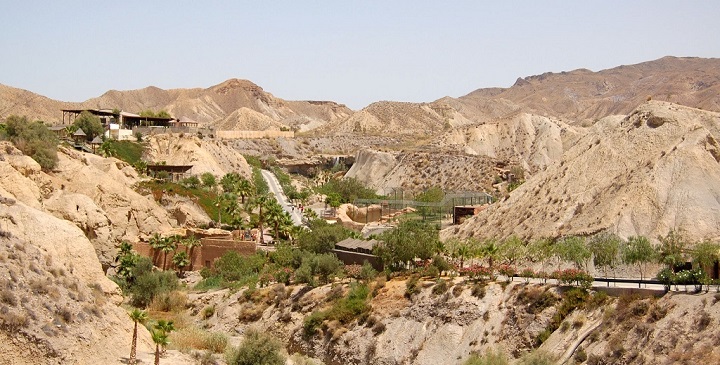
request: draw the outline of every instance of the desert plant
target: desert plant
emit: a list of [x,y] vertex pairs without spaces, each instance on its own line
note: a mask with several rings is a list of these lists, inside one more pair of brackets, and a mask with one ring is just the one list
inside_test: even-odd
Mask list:
[[490,349],[481,355],[474,353],[462,364],[467,365],[506,365],[510,363],[506,355],[499,349]]
[[134,321],[134,327],[132,340],[131,344],[131,348],[130,357],[128,363],[133,365],[136,364],[136,355],[137,333],[137,329],[138,323],[144,323],[147,319],[147,313],[138,309],[133,309],[129,314],[130,318]]
[[269,335],[254,329],[251,329],[246,332],[244,340],[237,348],[230,351],[226,354],[226,360],[229,365],[285,365],[285,358],[280,352],[282,347],[279,341]]

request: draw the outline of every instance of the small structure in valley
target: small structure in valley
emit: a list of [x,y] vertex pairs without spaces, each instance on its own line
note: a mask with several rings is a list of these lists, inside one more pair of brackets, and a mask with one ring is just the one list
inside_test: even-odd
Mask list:
[[375,246],[380,244],[381,242],[373,239],[369,240],[364,240],[352,238],[348,238],[337,243],[332,251],[344,264],[348,265],[355,264],[362,265],[366,260],[376,271],[382,271],[383,269],[381,258],[373,254],[373,250]]

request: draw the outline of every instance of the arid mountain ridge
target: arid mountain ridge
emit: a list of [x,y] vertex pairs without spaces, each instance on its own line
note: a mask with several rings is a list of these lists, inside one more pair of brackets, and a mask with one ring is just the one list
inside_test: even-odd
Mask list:
[[594,72],[585,69],[556,73],[547,73],[518,79],[512,87],[479,89],[459,98],[445,97],[429,103],[414,103],[383,101],[373,103],[359,111],[353,111],[344,105],[331,101],[288,101],[274,96],[248,80],[231,79],[209,88],[172,89],[166,90],[151,86],[143,89],[124,91],[111,90],[98,97],[77,103],[56,101],[28,91],[0,85],[0,119],[12,114],[24,115],[54,123],[61,119],[60,108],[119,108],[126,111],[137,112],[148,109],[166,110],[178,118],[187,118],[216,126],[220,129],[245,129],[256,130],[290,128],[302,131],[315,130],[321,134],[406,135],[427,135],[450,129],[498,120],[521,112],[564,119],[570,122],[589,124],[608,115],[627,114],[649,97],[712,111],[720,111],[720,59],[665,57],[657,60]]

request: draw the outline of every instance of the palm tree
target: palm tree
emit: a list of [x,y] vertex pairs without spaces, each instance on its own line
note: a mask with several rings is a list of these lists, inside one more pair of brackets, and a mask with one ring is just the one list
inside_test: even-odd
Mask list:
[[495,260],[498,258],[499,252],[499,247],[495,240],[488,240],[481,249],[481,256],[488,259],[489,268],[493,268]]
[[280,205],[273,201],[273,202],[269,203],[266,212],[266,219],[268,223],[274,225],[275,237],[278,241],[280,238],[279,233],[279,229],[283,216],[284,211]]
[[265,218],[263,210],[263,207],[266,211],[271,201],[275,200],[267,194],[263,194],[258,196],[254,200],[250,202],[250,207],[257,207],[259,210],[258,220],[260,233],[260,245],[264,244],[264,232],[263,223],[265,222]]
[[143,323],[147,320],[147,313],[136,308],[129,312],[129,316],[134,322],[134,328],[131,346],[130,358],[129,359],[129,364],[133,365],[136,364],[136,354],[137,332],[138,322]]
[[235,188],[237,184],[241,178],[239,174],[232,172],[223,176],[220,181],[220,184],[223,189],[224,192],[234,192],[236,188]]
[[156,344],[154,363],[155,365],[159,365],[160,359],[160,351],[161,345],[164,349],[169,343],[167,339],[168,335],[163,332],[164,331],[158,330],[153,330],[151,333],[153,342]]
[[240,195],[242,200],[242,204],[245,204],[245,199],[248,195],[249,197],[255,189],[251,182],[247,179],[241,178],[237,183],[235,187],[235,192]]
[[178,253],[175,253],[172,259],[172,264],[178,269],[178,273],[182,278],[183,274],[183,268],[188,266],[190,263],[187,252],[186,251],[182,251]]
[[[175,322],[171,321],[161,320],[163,319],[159,320],[153,328],[157,330],[167,337],[170,333],[171,332],[175,330],[174,323]],[[160,344],[162,348],[162,353],[165,353],[165,347],[166,347],[168,343],[167,342],[163,344]]]
[[166,261],[167,255],[168,253],[176,250],[177,248],[178,243],[180,240],[179,236],[175,235],[173,236],[168,238],[164,240],[163,244],[160,249],[162,250],[163,254],[163,264],[162,269],[165,270],[166,268]]
[[193,267],[194,255],[193,255],[195,246],[196,247],[201,247],[202,245],[201,241],[194,236],[195,235],[191,235],[184,240],[185,247],[186,245],[186,250],[189,250],[188,255],[190,263],[189,262],[190,267],[189,271],[193,271]]

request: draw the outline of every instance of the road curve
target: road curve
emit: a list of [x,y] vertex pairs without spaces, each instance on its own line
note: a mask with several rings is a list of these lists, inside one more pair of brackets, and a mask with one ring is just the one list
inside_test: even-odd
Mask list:
[[270,191],[274,194],[275,198],[285,211],[289,213],[292,219],[294,225],[299,226],[304,226],[302,216],[298,208],[293,209],[283,191],[275,175],[271,172],[267,170],[262,169],[261,173],[264,179],[267,183]]

